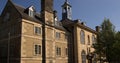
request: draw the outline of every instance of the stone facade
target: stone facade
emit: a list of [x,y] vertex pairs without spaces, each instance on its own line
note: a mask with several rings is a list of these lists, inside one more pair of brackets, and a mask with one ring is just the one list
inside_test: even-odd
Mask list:
[[[76,39],[77,43],[76,41],[78,50],[78,56],[77,54],[78,58],[77,61],[78,59],[78,63],[81,63],[82,60],[81,55],[82,57],[81,52],[84,51],[86,52],[86,55],[90,53],[90,52],[94,52],[94,49],[92,48],[93,42],[93,36],[97,37],[96,36],[96,34],[94,34],[94,33],[87,30],[83,29],[79,27],[76,27],[76,32],[77,34]],[[83,30],[85,34],[85,44],[81,44],[80,34],[81,30]],[[89,62],[87,61],[86,61],[87,63]],[[89,36],[89,37],[88,38],[88,36]]]
[[[70,19],[67,19],[67,15],[69,15],[70,14],[65,15],[67,13],[64,13],[64,14],[66,17],[60,21],[56,21],[55,18],[56,17],[54,12],[53,11],[53,0],[41,0],[41,14],[39,14],[33,11],[35,10],[33,6],[26,8],[22,8],[24,7],[15,4],[11,1],[8,1],[0,17],[0,51],[1,49],[0,56],[0,63],[82,63],[82,57],[81,52],[84,50],[86,54],[85,54],[87,57],[88,51],[87,53],[88,49],[90,50],[89,53],[94,51],[93,47],[92,49],[93,40],[92,36],[97,37],[97,33],[96,31],[91,29],[85,25],[84,25],[77,20],[72,20],[71,21],[71,16],[69,16]],[[81,41],[81,30],[85,31],[84,32],[85,42],[85,44],[82,44]],[[68,2],[65,2],[64,6],[65,8],[68,4]],[[88,63],[88,60],[86,59],[84,60]],[[68,7],[70,6],[71,8],[70,4]],[[89,39],[88,37],[89,35]],[[88,43],[89,41],[89,45]],[[56,23],[58,24],[55,24]]]
[[39,45],[42,46],[42,34],[39,35],[35,34],[34,30],[35,32],[35,29],[33,28],[38,27],[42,28],[42,25],[38,23],[32,22],[28,20],[22,19],[22,26],[21,30],[22,28],[21,35],[21,63],[42,63],[42,52],[41,50],[41,54],[37,54],[39,55],[35,54],[34,50],[35,52],[35,45]]

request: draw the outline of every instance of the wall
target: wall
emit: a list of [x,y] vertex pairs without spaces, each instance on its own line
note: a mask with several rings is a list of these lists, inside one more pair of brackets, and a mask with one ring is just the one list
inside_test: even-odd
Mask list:
[[22,19],[22,34],[21,39],[22,37],[21,42],[21,63],[42,63],[42,51],[41,49],[41,54],[36,55],[35,52],[35,45],[38,44],[36,45],[41,45],[42,48],[42,34],[39,35],[35,34],[35,26],[38,27],[42,28],[40,23],[33,22],[28,20]]

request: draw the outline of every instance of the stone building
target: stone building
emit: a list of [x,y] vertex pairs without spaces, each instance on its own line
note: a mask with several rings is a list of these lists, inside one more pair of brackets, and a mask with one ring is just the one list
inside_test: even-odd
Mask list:
[[[80,20],[72,20],[72,14],[71,10],[72,10],[71,6],[67,0],[65,2],[62,6],[62,18],[60,21],[58,20],[57,11],[54,11],[53,6],[53,0],[41,0],[41,11],[40,13],[36,12],[35,8],[34,6],[30,6],[27,8],[21,6],[16,4],[9,0],[8,1],[0,17],[0,51],[1,49],[0,56],[0,63],[87,63],[90,61],[86,58],[88,54],[94,51],[93,47],[92,49],[92,44],[96,42],[97,33],[98,32],[86,26],[84,22],[80,22]],[[97,29],[98,31],[98,26]]]

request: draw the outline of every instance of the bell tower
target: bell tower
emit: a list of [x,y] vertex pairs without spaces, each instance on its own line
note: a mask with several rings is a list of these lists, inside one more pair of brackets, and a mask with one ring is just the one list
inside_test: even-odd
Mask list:
[[65,2],[62,6],[62,19],[70,19],[71,21],[72,17],[72,13],[71,8],[72,7],[69,3],[68,0],[65,0]]
[[41,15],[43,19],[46,24],[53,25],[54,24],[53,21],[54,23],[53,16],[54,18],[53,13],[53,0],[41,0]]

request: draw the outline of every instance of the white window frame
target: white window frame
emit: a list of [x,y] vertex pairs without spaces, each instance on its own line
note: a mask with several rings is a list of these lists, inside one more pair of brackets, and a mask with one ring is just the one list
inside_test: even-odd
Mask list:
[[29,9],[29,13],[28,13],[30,17],[34,17],[34,6],[31,6]]
[[[34,54],[37,55],[42,55],[42,46],[39,44],[34,44]],[[37,47],[37,52],[36,49],[36,45]]]
[[[39,35],[43,34],[42,33],[42,28],[37,26],[34,26],[34,34]],[[37,32],[36,30],[37,28]]]
[[56,52],[56,56],[61,56],[61,51],[62,51],[60,47],[56,47],[55,52]]
[[34,12],[31,10],[29,10],[29,15],[30,17],[34,17]]

